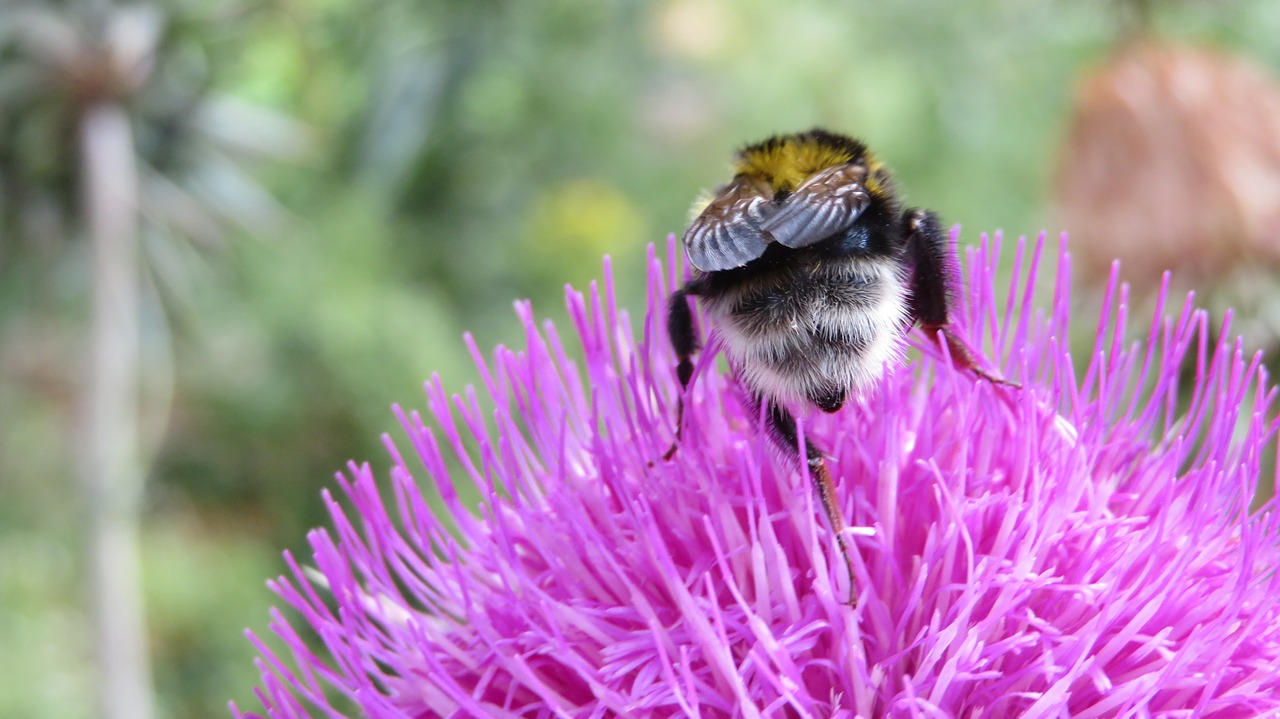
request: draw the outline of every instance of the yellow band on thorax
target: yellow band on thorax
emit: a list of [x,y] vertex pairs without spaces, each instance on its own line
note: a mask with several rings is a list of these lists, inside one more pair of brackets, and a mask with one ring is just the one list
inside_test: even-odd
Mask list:
[[[739,154],[735,166],[736,173],[760,178],[768,182],[774,192],[790,192],[815,173],[856,159],[847,148],[829,145],[815,140],[788,140],[777,144],[750,148]],[[865,154],[864,158],[872,175],[881,167],[881,163],[869,154]]]

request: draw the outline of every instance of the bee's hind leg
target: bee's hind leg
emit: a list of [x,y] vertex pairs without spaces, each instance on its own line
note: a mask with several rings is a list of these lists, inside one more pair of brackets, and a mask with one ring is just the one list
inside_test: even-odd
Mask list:
[[[818,496],[845,563],[850,583],[849,605],[856,606],[856,582],[853,562],[845,536],[846,524],[836,502],[835,485],[822,452],[807,436],[804,443],[804,460],[807,465]],[[782,404],[754,395],[753,402],[758,415],[761,404],[766,405],[767,412],[766,421],[770,438],[789,457],[800,461],[798,432],[794,416]]]
[[913,265],[909,310],[913,319],[919,322],[927,337],[940,344],[945,343],[953,364],[959,368],[968,370],[996,384],[1017,386],[1017,384],[985,369],[973,349],[950,330],[951,278],[956,276],[947,251],[947,237],[935,214],[926,210],[908,209],[903,214],[902,221],[907,250]]

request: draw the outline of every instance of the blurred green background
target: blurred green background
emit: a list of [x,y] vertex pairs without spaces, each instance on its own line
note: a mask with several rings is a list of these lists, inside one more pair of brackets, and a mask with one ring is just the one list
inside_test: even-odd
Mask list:
[[[257,677],[243,627],[264,629],[273,599],[263,581],[282,572],[281,549],[305,553],[306,529],[325,522],[319,494],[350,458],[387,466],[379,435],[400,435],[388,406],[423,407],[421,383],[435,371],[455,390],[476,379],[460,335],[471,330],[481,348],[520,341],[510,302],[527,296],[542,315],[560,318],[562,287],[596,278],[602,254],[611,254],[626,305],[639,307],[645,246],[681,229],[697,192],[724,180],[730,152],[745,142],[820,125],[862,137],[893,167],[910,201],[936,209],[973,241],[981,230],[1034,233],[1053,222],[1048,196],[1077,78],[1103,61],[1126,26],[1125,9],[1112,2],[929,1],[844,3],[737,0],[453,2],[406,0],[146,0],[128,8],[154,29],[155,56],[137,83],[106,93],[129,113],[140,173],[141,347],[140,441],[147,476],[141,513],[144,586],[158,717],[225,717],[228,699],[250,709]],[[75,465],[91,294],[75,123],[101,77],[50,77],[49,51],[100,38],[117,8],[106,2],[0,2],[0,716],[70,719],[93,716],[92,650],[85,601],[84,517]],[[1280,75],[1280,2],[1149,2],[1152,25],[1164,38],[1231,50]]]

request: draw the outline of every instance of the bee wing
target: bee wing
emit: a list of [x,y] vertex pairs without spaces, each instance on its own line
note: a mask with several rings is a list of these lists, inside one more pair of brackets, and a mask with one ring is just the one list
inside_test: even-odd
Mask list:
[[740,267],[761,256],[772,239],[759,225],[765,205],[772,193],[767,187],[746,177],[739,177],[721,189],[710,203],[691,224],[683,238],[686,256],[694,267],[705,272],[721,271]]
[[867,168],[862,163],[848,163],[823,170],[803,183],[783,202],[782,206],[759,223],[760,229],[770,234],[774,240],[787,247],[798,248],[816,244],[850,227],[872,199],[866,189]]

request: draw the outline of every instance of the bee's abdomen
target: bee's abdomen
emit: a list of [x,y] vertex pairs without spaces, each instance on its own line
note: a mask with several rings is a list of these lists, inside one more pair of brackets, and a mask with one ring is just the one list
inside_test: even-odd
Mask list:
[[747,335],[762,338],[776,333],[789,334],[799,325],[807,323],[812,326],[839,324],[842,318],[855,319],[859,316],[875,313],[884,302],[887,289],[881,278],[863,273],[823,273],[815,270],[809,277],[784,278],[780,281],[743,288],[726,308],[734,323]]
[[743,381],[758,393],[786,401],[814,401],[831,395],[846,396],[864,389],[881,376],[885,365],[900,358],[906,312],[905,287],[892,262],[845,259],[757,277],[730,286],[705,298],[726,346],[727,357]]

